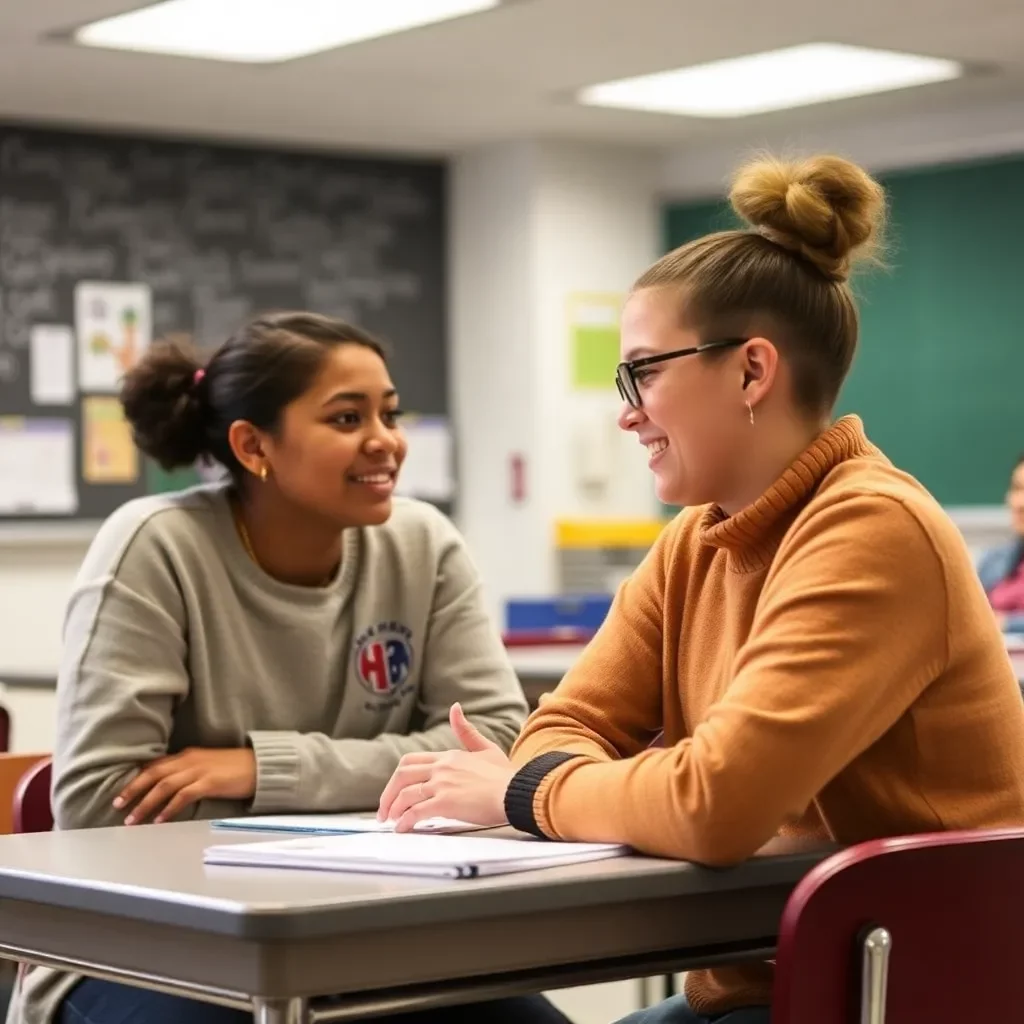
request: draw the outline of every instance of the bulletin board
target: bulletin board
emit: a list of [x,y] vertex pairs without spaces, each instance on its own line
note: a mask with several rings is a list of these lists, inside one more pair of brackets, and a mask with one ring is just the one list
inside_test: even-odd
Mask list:
[[434,160],[388,160],[272,151],[140,138],[40,130],[14,125],[0,128],[0,523],[97,521],[131,498],[197,481],[197,473],[165,474],[136,452],[117,399],[119,378],[156,337],[181,332],[212,349],[252,314],[283,309],[309,310],[353,321],[385,340],[394,351],[393,371],[404,404],[435,432],[447,421],[445,164]]

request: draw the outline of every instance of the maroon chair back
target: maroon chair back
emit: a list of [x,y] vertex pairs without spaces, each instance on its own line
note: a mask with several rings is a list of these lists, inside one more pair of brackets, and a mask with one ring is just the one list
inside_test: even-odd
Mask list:
[[870,842],[842,851],[817,866],[793,891],[782,917],[777,952],[772,1024],[911,1024],[1022,1019],[1022,998],[1017,955],[1024,950],[1024,828],[920,835]]
[[25,772],[19,781],[14,794],[13,805],[13,829],[15,833],[25,833],[44,832],[52,830],[54,824],[51,803],[51,790],[52,762],[49,756],[39,761]]
[[4,706],[0,704],[0,753],[6,753],[10,751],[11,728],[11,723],[9,710]]

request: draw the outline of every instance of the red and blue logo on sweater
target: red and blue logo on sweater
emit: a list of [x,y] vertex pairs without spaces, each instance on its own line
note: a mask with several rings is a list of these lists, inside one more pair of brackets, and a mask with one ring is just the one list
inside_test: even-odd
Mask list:
[[355,672],[360,682],[370,693],[379,698],[392,697],[411,677],[413,658],[412,631],[401,623],[389,621],[380,623],[368,629],[358,636],[354,645]]

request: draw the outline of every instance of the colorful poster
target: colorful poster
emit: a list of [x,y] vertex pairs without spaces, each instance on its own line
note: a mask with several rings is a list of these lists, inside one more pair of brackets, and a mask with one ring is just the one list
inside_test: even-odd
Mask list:
[[139,474],[139,456],[132,439],[130,427],[125,419],[119,401],[114,397],[84,397],[82,404],[83,432],[83,481],[92,484],[126,484],[136,482]]
[[75,322],[78,344],[79,386],[83,392],[117,392],[123,374],[133,366],[150,344],[152,329],[152,301],[149,286],[142,284],[99,282],[79,282],[75,289]]
[[10,516],[29,515],[69,515],[77,512],[78,500],[74,477],[75,466],[73,425],[70,419],[50,419],[0,416],[0,515]]
[[615,371],[620,358],[620,338],[619,321],[624,297],[619,294],[591,294],[579,293],[569,297],[569,331],[572,387],[577,390],[607,390],[615,388]]

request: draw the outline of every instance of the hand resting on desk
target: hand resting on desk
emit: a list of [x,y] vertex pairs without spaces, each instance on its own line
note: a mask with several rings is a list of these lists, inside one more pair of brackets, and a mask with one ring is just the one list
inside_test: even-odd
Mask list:
[[114,799],[113,805],[118,811],[135,805],[125,819],[125,825],[142,824],[151,818],[154,823],[174,820],[185,808],[201,800],[212,798],[248,800],[255,794],[257,778],[255,755],[252,749],[223,749],[189,748],[178,753],[159,758],[149,763]]
[[504,803],[505,794],[514,773],[510,760],[498,746],[486,738],[468,722],[460,706],[457,702],[450,710],[450,724],[463,749],[440,752],[411,753],[404,755],[381,796],[378,813],[379,819],[395,821],[397,832],[411,831],[418,821],[433,817],[447,817],[483,826],[500,825],[506,822]]

